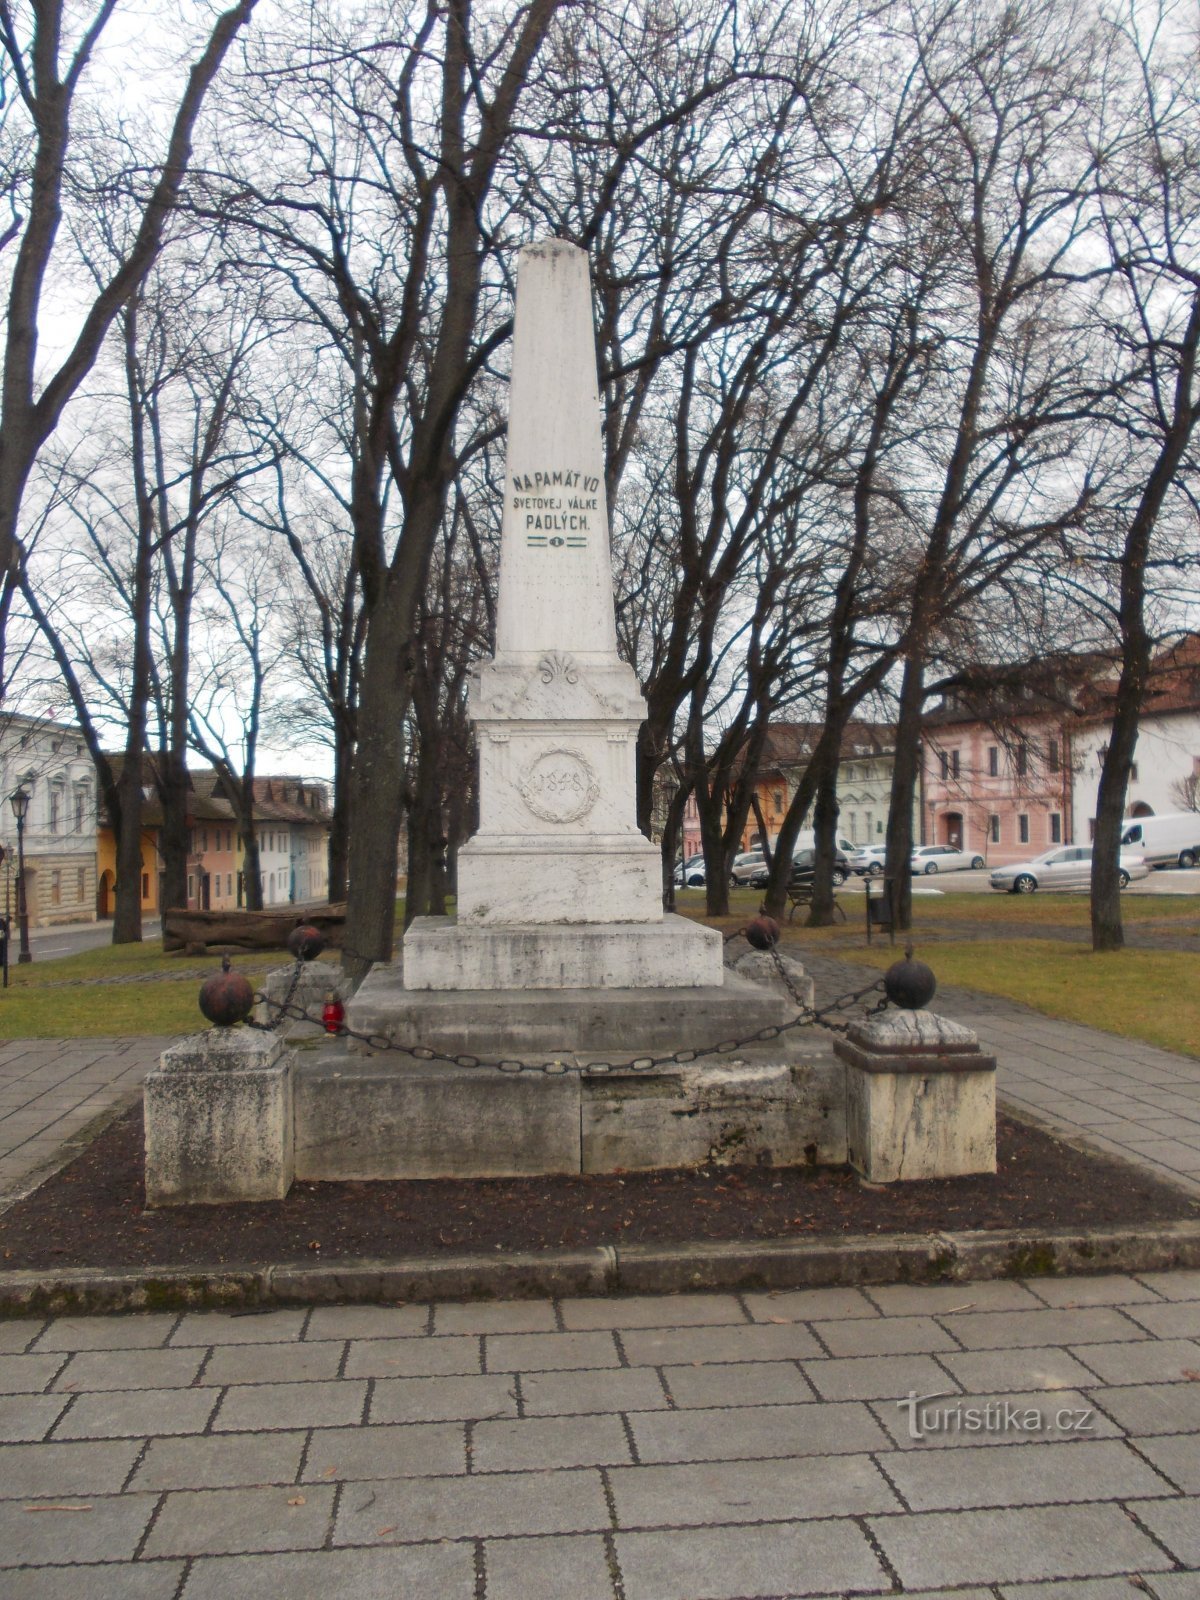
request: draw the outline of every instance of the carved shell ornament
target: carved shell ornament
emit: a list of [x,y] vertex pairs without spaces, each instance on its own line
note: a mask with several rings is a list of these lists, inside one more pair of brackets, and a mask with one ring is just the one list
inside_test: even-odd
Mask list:
[[580,820],[591,810],[601,790],[593,767],[580,750],[562,747],[554,747],[542,751],[527,765],[516,785],[528,809],[537,817],[554,823],[568,823]]
[[543,683],[550,684],[558,677],[562,677],[570,686],[578,682],[578,669],[574,660],[569,654],[553,653],[542,657],[537,666]]

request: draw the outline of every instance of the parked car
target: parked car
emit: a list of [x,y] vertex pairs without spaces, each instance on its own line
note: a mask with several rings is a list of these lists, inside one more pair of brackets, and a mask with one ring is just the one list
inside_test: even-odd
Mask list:
[[706,883],[705,861],[702,853],[690,857],[687,861],[676,867],[674,875],[674,882],[677,887],[704,887]]
[[1200,812],[1166,814],[1140,818],[1126,826],[1122,834],[1121,845],[1133,847],[1151,867],[1177,866],[1181,868],[1193,868],[1200,859]]
[[953,846],[933,844],[915,848],[912,853],[911,868],[913,875],[934,874],[940,871],[983,869],[986,865],[984,857],[976,853],[965,851]]
[[766,869],[766,860],[764,852],[759,848],[735,856],[731,868],[731,883],[736,887],[749,885],[758,871]]
[[861,876],[877,876],[883,873],[886,860],[886,846],[880,845],[858,848],[849,855],[849,864],[852,871]]
[[[789,881],[793,883],[810,879],[814,876],[815,853],[814,849],[803,849],[796,852],[792,859]],[[841,850],[837,850],[834,857],[833,880],[835,886],[842,886],[850,874],[850,866],[849,859]],[[751,887],[764,888],[768,885],[769,873],[764,865],[751,880]]]
[[[992,888],[1014,893],[1032,893],[1038,889],[1051,890],[1088,889],[1091,877],[1092,846],[1059,846],[1028,862],[999,867],[992,871],[989,881]],[[1132,880],[1149,876],[1149,868],[1142,857],[1121,851],[1119,859],[1119,882],[1122,889]]]

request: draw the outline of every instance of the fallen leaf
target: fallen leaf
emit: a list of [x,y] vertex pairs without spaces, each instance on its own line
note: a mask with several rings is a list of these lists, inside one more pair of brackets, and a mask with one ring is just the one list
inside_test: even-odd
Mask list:
[[1200,1381],[1200,1371],[1193,1369],[1181,1369],[1181,1376],[1190,1381]]
[[326,1477],[330,1477],[336,1474],[337,1470],[336,1466],[331,1466],[323,1470],[322,1476]]
[[306,1497],[302,1495],[298,1495],[288,1499],[286,1503],[290,1506],[298,1506],[306,1504]]
[[771,1316],[766,1319],[768,1323],[779,1325],[790,1325],[793,1319],[779,1316]]
[[93,1506],[89,1504],[74,1505],[64,1504],[52,1504],[48,1505],[31,1505],[23,1507],[24,1511],[33,1513],[48,1512],[89,1512],[93,1510]]
[[952,1307],[945,1314],[952,1314],[959,1312],[967,1311],[973,1309],[975,1302],[967,1302],[960,1305]]
[[396,1531],[396,1525],[390,1525],[377,1529],[377,1536],[382,1537]]

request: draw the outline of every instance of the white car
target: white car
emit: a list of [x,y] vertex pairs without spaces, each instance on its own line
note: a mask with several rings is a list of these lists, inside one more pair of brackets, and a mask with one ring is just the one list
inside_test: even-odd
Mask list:
[[735,887],[748,885],[751,880],[765,865],[765,855],[761,848],[737,854],[731,865],[731,882]]
[[693,856],[675,869],[674,882],[678,887],[704,887],[706,883],[705,861],[702,853]]
[[[1085,890],[1091,886],[1092,846],[1059,846],[1028,862],[999,867],[992,871],[989,881],[992,888],[1009,892],[1029,894],[1040,888],[1046,890]],[[1119,859],[1119,882],[1122,889],[1132,880],[1149,876],[1149,869],[1143,857],[1121,851]]]
[[934,874],[940,871],[983,869],[986,865],[985,859],[977,853],[965,851],[952,846],[932,844],[915,848],[912,855],[911,868],[913,875]]
[[886,861],[886,847],[881,845],[856,848],[849,856],[849,862],[852,872],[862,876],[877,876],[883,873]]

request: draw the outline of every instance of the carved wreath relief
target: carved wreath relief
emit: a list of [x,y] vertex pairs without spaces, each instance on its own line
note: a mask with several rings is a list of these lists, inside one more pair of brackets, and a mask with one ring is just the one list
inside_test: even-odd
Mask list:
[[517,787],[530,811],[543,820],[559,823],[575,822],[588,814],[599,795],[600,788],[594,769],[581,751],[562,747],[556,747],[543,751],[532,760],[521,775]]

